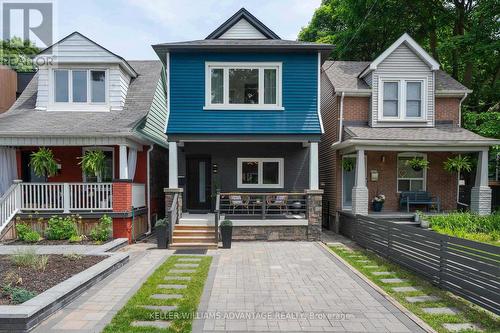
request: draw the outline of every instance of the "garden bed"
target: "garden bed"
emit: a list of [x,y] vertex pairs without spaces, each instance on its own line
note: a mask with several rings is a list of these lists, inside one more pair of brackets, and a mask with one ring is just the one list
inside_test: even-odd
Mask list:
[[114,239],[108,239],[107,241],[103,242],[96,241],[90,240],[84,240],[77,242],[71,242],[68,240],[56,240],[42,239],[35,243],[24,241],[17,239],[15,240],[8,241],[1,243],[4,245],[102,245],[107,243],[113,240]]
[[11,255],[0,255],[0,289],[2,292],[0,295],[0,305],[8,305],[15,304],[18,302],[13,302],[9,294],[5,293],[4,286],[9,285],[12,287],[22,288],[34,294],[39,294],[50,288],[98,263],[107,257],[103,256],[58,255],[57,255],[47,255],[48,259],[46,265],[43,269],[36,269],[28,265],[19,265],[13,262]]

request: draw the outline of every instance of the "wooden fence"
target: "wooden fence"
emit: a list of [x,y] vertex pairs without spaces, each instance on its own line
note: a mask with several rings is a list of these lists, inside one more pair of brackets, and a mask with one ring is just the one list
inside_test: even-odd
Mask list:
[[500,247],[440,234],[413,226],[397,224],[392,222],[359,215],[355,216],[351,214],[341,212],[340,217],[340,233],[356,241],[360,246],[369,249],[386,258],[419,274],[441,288],[448,290],[496,314],[500,314]]

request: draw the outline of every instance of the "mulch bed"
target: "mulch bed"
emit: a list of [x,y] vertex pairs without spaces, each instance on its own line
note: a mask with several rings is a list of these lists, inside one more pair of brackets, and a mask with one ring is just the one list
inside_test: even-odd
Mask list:
[[86,240],[79,242],[69,242],[69,240],[53,240],[43,239],[36,243],[30,243],[19,240],[15,240],[2,243],[4,245],[102,245],[112,240],[110,239],[105,242],[97,242],[90,240]]
[[[57,254],[50,255],[46,269],[43,271],[28,267],[18,267],[12,263],[8,255],[0,255],[0,291],[2,286],[11,283],[12,286],[20,287],[39,294],[48,289],[82,271],[98,263],[106,258],[105,256],[93,256],[67,257]],[[13,304],[4,294],[0,294],[0,305],[6,305]],[[18,284],[12,282],[12,280],[18,280]]]

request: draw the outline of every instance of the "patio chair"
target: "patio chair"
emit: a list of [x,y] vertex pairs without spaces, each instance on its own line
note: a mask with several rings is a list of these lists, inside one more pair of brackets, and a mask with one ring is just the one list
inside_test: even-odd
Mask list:
[[232,209],[232,213],[234,214],[237,208],[247,209],[247,214],[249,214],[249,202],[250,200],[248,196],[236,195],[230,195],[228,196],[229,200],[229,209]]
[[270,207],[276,207],[278,208],[280,213],[281,213],[282,215],[283,211],[287,214],[288,214],[288,196],[286,195],[278,195],[274,196],[268,196],[266,199],[266,215]]

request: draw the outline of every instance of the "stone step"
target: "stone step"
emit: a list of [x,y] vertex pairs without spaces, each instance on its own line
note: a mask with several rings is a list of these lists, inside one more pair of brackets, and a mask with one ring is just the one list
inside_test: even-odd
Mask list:
[[181,229],[179,230],[174,230],[173,235],[176,236],[208,236],[215,237],[215,230],[203,229],[193,229],[195,230],[187,229]]
[[406,300],[411,303],[428,302],[433,302],[441,300],[437,297],[435,296],[423,295],[421,296],[413,296],[405,297]]
[[187,281],[191,280],[191,277],[189,276],[166,276],[165,275],[164,280],[176,280]]
[[432,314],[440,314],[455,315],[459,313],[460,312],[459,310],[455,308],[445,307],[436,307],[432,308],[422,308],[422,309],[425,313]]
[[391,275],[396,273],[393,272],[372,272],[370,273],[376,276]]
[[202,260],[201,258],[178,258],[177,261],[190,262],[198,262]]
[[179,224],[175,225],[174,231],[177,230],[208,230],[214,232],[215,230],[215,226],[196,225],[182,224]]
[[389,284],[396,283],[404,283],[409,281],[405,279],[395,278],[387,278],[385,279],[384,279],[379,280],[383,283]]
[[178,236],[174,235],[172,239],[173,241],[173,246],[177,243],[214,243],[215,241],[215,235],[192,236]]
[[409,286],[407,287],[392,287],[392,290],[395,292],[411,292],[420,291],[421,289],[417,287]]
[[167,284],[161,284],[157,285],[157,288],[168,289],[185,289],[188,287],[185,285]]
[[199,267],[199,264],[195,263],[197,264],[191,263],[178,263],[174,265],[175,267],[180,268],[194,268]]
[[168,273],[178,274],[181,273],[195,273],[196,271],[197,270],[189,269],[170,269]]
[[355,260],[356,262],[361,263],[369,263],[372,261],[368,260]]
[[370,269],[376,269],[380,268],[379,266],[375,265],[370,265],[366,266],[363,266],[363,268]]
[[154,321],[133,321],[131,324],[131,326],[136,327],[152,327],[162,329],[166,329],[170,327],[171,322],[167,321],[156,320]]
[[482,331],[482,329],[480,329],[480,327],[475,324],[469,323],[446,323],[442,325],[445,329],[451,332],[458,332],[466,330],[471,330]]
[[169,299],[179,299],[183,297],[183,295],[177,294],[154,294],[150,296],[150,297],[154,299],[160,299],[164,300]]
[[173,311],[177,309],[177,307],[176,305],[170,306],[164,306],[146,305],[142,305],[141,307],[148,310],[152,310],[166,312]]

